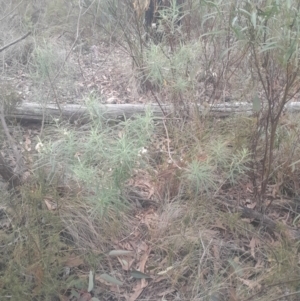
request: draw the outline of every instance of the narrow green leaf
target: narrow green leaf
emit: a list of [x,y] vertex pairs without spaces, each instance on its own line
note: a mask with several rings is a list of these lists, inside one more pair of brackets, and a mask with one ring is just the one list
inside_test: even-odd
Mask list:
[[111,256],[122,256],[122,255],[124,256],[133,254],[133,251],[123,250],[114,250],[110,251],[108,255]]
[[257,94],[256,95],[253,99],[252,105],[253,103],[253,111],[255,112],[259,112],[261,109],[261,102]]
[[222,52],[221,53],[220,58],[221,58],[225,57],[228,53],[230,51],[236,48],[236,45],[232,45],[234,46],[227,48]]
[[150,276],[139,271],[135,270],[134,270],[130,272],[131,276],[137,279],[146,279],[151,278]]
[[256,13],[254,10],[251,14],[251,21],[254,28],[256,28]]
[[90,271],[89,274],[89,281],[88,288],[88,292],[91,292],[93,290],[94,286],[94,276],[92,271]]
[[240,11],[246,15],[250,16],[251,18],[251,14],[247,11],[243,9],[240,8],[239,11]]
[[123,283],[115,278],[105,273],[106,274],[101,274],[100,277],[101,278],[106,281],[113,284],[121,286],[122,284],[123,286]]
[[296,226],[296,224],[300,218],[300,215],[298,215],[294,220],[293,222],[293,226]]
[[71,297],[74,297],[78,299],[80,298],[80,294],[76,291],[73,289],[71,289]]
[[201,36],[201,37],[210,36],[216,35],[220,35],[220,36],[225,34],[226,32],[224,30],[220,30],[218,31],[213,31],[206,33],[202,35]]
[[292,167],[292,172],[296,171],[295,170],[296,163],[297,164],[299,164],[300,162],[300,160],[298,160],[294,162],[289,165],[289,167]]
[[231,26],[234,26],[235,24],[238,19],[238,17],[236,16],[232,19]]
[[268,43],[267,43],[263,46],[259,52],[260,53],[262,53],[266,51],[274,49],[279,48],[278,43],[275,38],[273,39],[271,39],[276,41],[272,42],[270,38],[268,41]]
[[295,54],[297,47],[298,41],[297,43],[295,38],[292,42],[291,41],[290,47],[288,47],[286,52],[284,56],[284,63],[287,64],[290,59],[291,58],[293,54]]
[[239,28],[241,27],[234,26],[233,28],[232,26],[232,29],[234,32],[238,40],[240,40],[244,39],[243,29]]

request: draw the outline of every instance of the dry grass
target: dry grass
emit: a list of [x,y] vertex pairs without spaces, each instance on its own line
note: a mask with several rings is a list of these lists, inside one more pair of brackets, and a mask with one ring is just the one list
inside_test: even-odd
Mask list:
[[[234,23],[246,27],[248,18],[241,14],[234,22],[234,1],[223,1],[218,8],[213,3],[186,0],[187,11],[181,28],[164,36],[160,44],[145,40],[142,19],[136,16],[129,0],[121,3],[108,0],[85,2],[83,6],[66,1],[40,1],[36,3],[24,1],[0,1],[3,46],[30,30],[31,36],[3,52],[1,58],[2,78],[13,85],[8,89],[16,96],[21,88],[31,101],[64,103],[76,99],[103,102],[104,97],[119,99],[123,96],[134,95],[131,99],[172,103],[177,107],[176,114],[153,126],[151,115],[111,126],[97,112],[93,112],[93,123],[83,127],[66,125],[58,121],[55,127],[45,127],[42,136],[31,137],[28,133],[21,146],[32,176],[30,181],[13,195],[3,193],[0,206],[0,295],[12,300],[90,300],[89,284],[93,283],[92,294],[100,300],[141,300],[246,301],[299,300],[298,244],[293,233],[298,235],[299,215],[299,115],[281,116],[275,135],[273,159],[264,200],[265,219],[277,222],[274,228],[256,215],[244,214],[242,207],[258,214],[253,176],[258,181],[264,178],[262,164],[268,131],[257,134],[261,120],[256,116],[237,116],[225,119],[202,116],[186,108],[191,104],[217,103],[227,100],[251,100],[257,94],[263,99],[262,85],[255,70],[255,64],[239,29],[230,27]],[[41,141],[41,153],[27,147]],[[253,157],[254,137],[258,140]],[[239,8],[248,9],[244,1]],[[124,70],[128,71],[128,78],[124,78]],[[90,270],[95,277],[89,280]],[[116,287],[117,280],[123,283]]]
[[[187,135],[178,140],[175,131],[169,137],[169,146],[172,150],[173,160],[179,163],[180,156],[185,159],[176,167],[170,160],[166,141],[160,144],[161,158],[158,164],[147,167],[142,174],[138,168],[128,187],[131,191],[138,191],[137,202],[145,205],[136,208],[136,203],[124,210],[113,206],[108,208],[101,217],[92,198],[88,198],[89,187],[70,180],[62,172],[56,172],[59,178],[40,173],[35,185],[26,187],[22,190],[22,203],[19,198],[8,202],[4,211],[8,219],[8,227],[2,229],[1,240],[6,246],[2,266],[1,289],[7,297],[13,292],[15,300],[22,299],[25,293],[38,300],[46,296],[50,301],[58,293],[70,295],[69,287],[76,291],[87,288],[88,269],[96,270],[95,291],[98,297],[115,299],[132,294],[139,286],[140,280],[128,277],[125,266],[120,265],[120,260],[129,260],[130,269],[140,269],[142,262],[146,263],[142,271],[151,276],[154,281],[147,282],[140,299],[165,295],[168,300],[205,300],[222,296],[244,300],[254,298],[262,301],[275,299],[279,294],[291,294],[298,288],[293,280],[298,278],[296,245],[286,237],[284,228],[274,232],[264,231],[255,221],[248,218],[243,219],[222,201],[223,196],[252,207],[250,182],[243,172],[236,176],[234,184],[228,180],[229,169],[225,162],[242,147],[246,147],[248,140],[243,137],[235,149],[222,142],[220,152],[211,149],[222,136],[224,142],[237,136],[241,132],[235,125],[240,118],[222,121],[213,127],[208,127],[195,140]],[[211,167],[211,175],[219,185],[210,187],[206,192],[190,185],[194,178],[184,176],[189,170],[192,159]],[[281,215],[292,226],[293,219],[297,222],[297,213],[291,213],[274,203],[269,212],[270,216]],[[125,284],[118,293],[106,286],[98,275],[108,273]],[[135,254],[131,259],[119,256],[119,261],[107,255],[110,250],[134,250]],[[289,140],[289,135],[285,135],[279,148],[285,149]],[[152,199],[142,203],[141,194]],[[71,267],[70,274],[62,269],[67,266]],[[286,130],[286,120],[279,129]],[[233,129],[227,133],[223,126]],[[157,172],[159,181],[153,177]],[[149,148],[150,155],[155,149]]]

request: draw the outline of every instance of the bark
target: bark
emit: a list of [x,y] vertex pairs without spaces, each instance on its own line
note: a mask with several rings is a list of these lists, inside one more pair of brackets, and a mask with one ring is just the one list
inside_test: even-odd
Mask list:
[[[19,120],[30,121],[36,121],[41,122],[45,118],[45,123],[52,123],[54,118],[60,118],[74,122],[80,120],[81,124],[89,121],[88,107],[82,105],[72,104],[60,105],[61,113],[57,106],[53,104],[43,106],[37,103],[25,103],[15,108],[8,116]],[[93,107],[94,112],[101,112],[105,118],[113,120],[121,120],[125,118],[129,118],[135,115],[144,115],[147,109],[152,110],[154,119],[159,119],[163,118],[165,113],[168,118],[173,111],[173,107],[170,105],[162,105],[161,107],[155,104],[143,105],[145,104],[108,104],[106,105],[98,105]],[[199,105],[198,108],[201,114],[209,114],[215,117],[226,117],[231,116],[234,114],[244,114],[251,115],[252,111],[252,105],[244,102],[238,103],[228,103],[212,105],[209,107]],[[295,113],[300,112],[300,102],[290,102],[285,109],[287,113]],[[191,105],[191,113],[195,106]]]
[[[37,103],[24,103],[16,108],[6,117],[27,121],[42,121],[45,117],[45,123],[51,123],[56,118],[60,118],[74,122],[79,120],[83,123],[89,120],[88,108],[84,105],[70,104],[60,106],[61,110],[54,104],[47,105],[43,106]],[[135,115],[144,115],[147,109],[150,109],[153,113],[154,119],[160,119],[164,117],[164,113],[168,118],[173,111],[173,107],[170,105],[164,105],[160,106],[153,104],[148,105],[140,104],[108,104],[106,105],[100,105],[94,106],[92,110],[101,114],[106,118],[114,120],[118,120],[131,117]],[[210,114],[217,117],[224,117],[229,116],[235,113],[244,113],[251,114],[251,105],[246,103],[237,103],[233,104],[228,104],[214,105],[209,108],[202,106],[197,107],[201,113],[207,113],[210,109]],[[191,110],[194,108],[191,105]]]

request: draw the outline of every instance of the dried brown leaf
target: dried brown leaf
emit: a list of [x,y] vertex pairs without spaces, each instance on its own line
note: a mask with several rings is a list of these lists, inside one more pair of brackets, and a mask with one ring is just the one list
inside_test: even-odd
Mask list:
[[52,211],[56,210],[58,206],[57,207],[57,203],[49,199],[44,199],[44,201],[48,210]]
[[122,269],[126,271],[129,271],[132,265],[135,260],[134,258],[128,259],[121,258],[117,257],[118,260],[122,266]]
[[257,282],[251,280],[240,278],[238,278],[243,284],[247,286],[251,289],[257,288],[260,289],[261,287],[261,285]]
[[140,295],[142,292],[144,288],[142,284],[142,281],[139,281],[135,287],[134,289],[134,293],[131,294],[127,299],[127,301],[133,301],[137,300],[137,299]]
[[256,240],[253,236],[249,244],[251,250],[251,254],[253,258],[255,258],[255,254]]
[[70,256],[63,261],[63,263],[65,266],[73,268],[74,267],[79,267],[80,265],[84,265],[84,262],[80,257],[73,254],[70,255]]
[[110,251],[108,255],[111,256],[125,256],[132,255],[133,253],[133,251],[125,250],[113,250],[111,251]]
[[231,287],[230,286],[229,293],[229,301],[239,301],[238,297],[237,297],[235,288]]
[[80,295],[80,299],[79,297],[78,301],[87,301],[91,300],[92,297],[90,293],[86,292],[84,292]]

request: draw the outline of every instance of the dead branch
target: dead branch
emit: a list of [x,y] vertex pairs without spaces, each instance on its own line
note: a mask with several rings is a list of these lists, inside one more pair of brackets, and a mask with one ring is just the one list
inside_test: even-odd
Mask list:
[[228,208],[234,212],[236,212],[240,213],[241,217],[244,218],[249,218],[255,221],[261,225],[263,227],[268,230],[272,232],[276,232],[280,234],[285,234],[290,238],[293,240],[299,240],[300,236],[300,231],[291,227],[282,224],[282,223],[274,221],[266,215],[249,208],[242,206],[234,204],[234,202],[223,197],[222,196],[221,200],[218,200],[220,204],[225,205],[227,209]]
[[24,39],[32,33],[30,31],[21,37],[10,43],[6,45],[1,48],[0,47],[0,52],[1,52],[13,45],[19,42]]
[[[43,106],[37,103],[23,103],[12,110],[6,117],[13,118],[20,120],[32,122],[41,122],[44,118],[45,123],[53,123],[53,119],[58,119],[62,118],[71,122],[77,122],[84,123],[90,121],[89,117],[89,110],[85,105],[73,104],[60,105],[60,109],[54,104],[50,104]],[[174,112],[174,108],[172,105],[160,104],[108,104],[106,105],[95,105],[93,109],[97,112],[100,112],[103,117],[108,119],[117,120],[127,119],[137,115],[145,115],[146,110],[148,109],[152,112],[154,120],[161,120],[167,118],[166,115],[171,117]],[[216,104],[212,105],[208,108],[200,105],[197,108],[191,104],[190,111],[197,109],[200,114],[207,114],[213,117],[220,118],[232,116],[236,114],[244,114],[248,116],[252,115],[252,105],[244,102],[232,103]],[[288,114],[295,113],[300,113],[300,102],[292,102],[286,105],[285,109]]]

